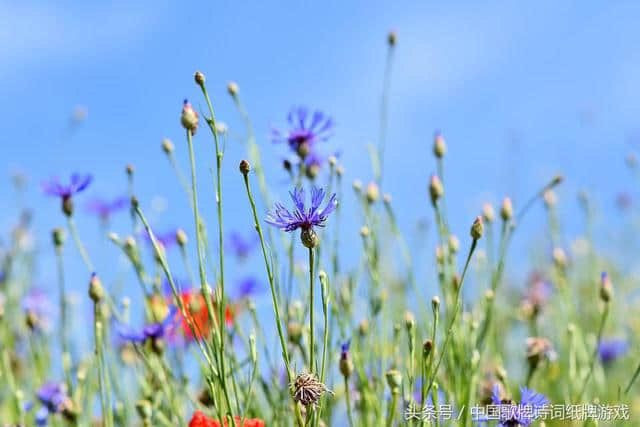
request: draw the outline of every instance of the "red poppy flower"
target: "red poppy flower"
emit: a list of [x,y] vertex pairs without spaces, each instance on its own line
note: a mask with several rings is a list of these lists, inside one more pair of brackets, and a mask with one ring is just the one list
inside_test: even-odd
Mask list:
[[[181,325],[185,337],[189,340],[193,340],[194,336],[189,325],[190,320],[196,333],[197,339],[204,335],[208,335],[211,328],[211,323],[208,314],[206,302],[200,291],[195,289],[187,291],[183,291],[180,296],[183,304],[187,312],[187,317],[180,315]],[[227,305],[225,308],[225,322],[228,327],[232,326],[234,321],[235,313],[232,306]],[[218,311],[216,302],[212,300],[214,313],[217,317]]]
[[[196,411],[193,415],[188,427],[220,427],[219,420],[210,418],[205,415],[200,411]],[[264,421],[259,419],[251,419],[245,418],[243,423],[242,417],[236,415],[235,420],[235,427],[265,427]],[[228,427],[228,422],[226,418],[224,421],[224,426]]]

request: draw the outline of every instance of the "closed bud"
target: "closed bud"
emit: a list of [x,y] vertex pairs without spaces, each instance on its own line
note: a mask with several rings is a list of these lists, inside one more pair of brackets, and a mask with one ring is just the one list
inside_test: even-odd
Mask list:
[[433,348],[433,343],[431,339],[428,339],[424,341],[423,346],[423,357],[425,358],[429,356]]
[[231,97],[236,97],[238,93],[239,89],[237,84],[233,81],[228,83],[227,88],[229,95],[233,96]]
[[613,296],[613,289],[611,281],[609,276],[606,272],[602,272],[601,276],[600,291],[600,299],[606,303],[609,303]]
[[355,192],[356,191],[357,193],[361,193],[360,192],[362,188],[362,183],[361,181],[356,179],[356,180],[353,181],[352,186]]
[[183,127],[187,130],[191,132],[191,134],[195,134],[198,126],[199,120],[198,114],[192,107],[188,100],[185,99],[184,102],[180,120]]
[[461,284],[461,280],[459,275],[456,273],[454,273],[451,278],[452,289],[453,288],[456,293],[459,289]]
[[107,236],[113,243],[118,244],[120,243],[120,238],[118,234],[114,232],[109,232],[107,235]]
[[344,167],[342,165],[338,165],[336,168],[336,173],[338,177],[342,177],[340,176],[344,175]]
[[434,155],[438,158],[443,158],[446,153],[447,149],[445,141],[442,135],[438,132],[435,135],[434,140],[433,151]]
[[250,163],[246,160],[241,160],[239,164],[239,169],[241,173],[245,176],[250,172],[251,168]]
[[290,321],[287,325],[287,332],[288,338],[291,343],[298,344],[301,342],[302,334],[302,327],[300,323],[294,321]]
[[435,205],[440,198],[444,195],[444,189],[441,181],[439,177],[433,174],[430,179],[429,191],[431,199],[432,204]]
[[366,194],[367,203],[372,204],[379,200],[379,189],[376,183],[375,182],[371,182],[367,185]]
[[444,261],[444,253],[443,249],[441,245],[436,245],[435,250],[435,255],[436,261],[438,264],[442,264]]
[[489,203],[484,203],[482,211],[483,215],[483,219],[488,223],[494,222],[493,221],[495,217],[495,214],[493,206]]
[[410,332],[414,329],[415,325],[415,318],[414,314],[410,311],[406,311],[404,316],[405,324],[406,329]]
[[203,73],[199,71],[196,71],[194,75],[194,79],[197,84],[201,86],[204,85],[205,81],[205,77]]
[[332,167],[335,167],[337,164],[337,157],[334,155],[330,155],[327,160],[329,165]]
[[362,226],[360,230],[360,233],[361,237],[365,238],[369,236],[370,234],[370,229],[366,226]]
[[396,394],[399,393],[400,386],[402,385],[402,376],[401,372],[395,369],[390,369],[385,374],[388,385],[391,390],[392,394]]
[[548,189],[544,191],[543,196],[544,203],[547,208],[549,208],[553,207],[556,203],[557,199],[554,191],[550,189]]
[[310,249],[315,248],[319,243],[319,238],[317,234],[312,227],[308,227],[310,228],[305,228],[301,230],[300,238],[304,246]]
[[501,219],[502,217],[503,221],[507,221],[511,219],[513,215],[513,207],[511,199],[509,197],[505,197],[503,200],[500,211]]
[[186,232],[182,229],[177,229],[176,232],[176,242],[182,247],[183,247],[187,244],[188,240],[188,238]]
[[162,142],[162,149],[165,153],[169,155],[170,154],[174,151],[174,146],[172,142],[169,139],[165,138]]
[[432,309],[434,315],[438,315],[436,314],[439,313],[440,299],[438,296],[434,296],[431,301]]
[[369,329],[369,323],[367,319],[365,318],[361,320],[358,326],[358,331],[360,336],[364,336],[368,333]]
[[388,205],[391,204],[392,200],[392,196],[389,194],[387,193],[383,195],[383,202]]
[[448,245],[450,253],[454,254],[458,252],[460,243],[458,238],[454,235],[450,235],[448,241]]
[[133,209],[135,209],[139,206],[139,202],[136,196],[131,196],[130,202]]
[[93,273],[90,280],[89,287],[89,296],[94,303],[100,302],[104,297],[104,291],[100,280],[97,275]]
[[559,174],[555,176],[554,177],[550,183],[549,186],[549,188],[551,188],[563,182],[564,178],[562,175]]
[[479,240],[483,235],[484,231],[484,227],[483,220],[481,216],[477,216],[472,225],[470,232],[470,234],[473,240]]
[[127,164],[125,168],[125,170],[126,174],[130,177],[132,177],[135,171],[135,167],[131,164]]
[[66,236],[65,231],[61,228],[54,228],[52,231],[52,238],[54,246],[57,248],[61,247],[64,243]]
[[563,249],[558,247],[556,247],[553,251],[553,261],[557,268],[562,270],[566,268],[567,264],[567,258],[565,253]]
[[388,33],[387,40],[388,44],[392,47],[396,45],[397,41],[397,34],[395,31],[391,31]]

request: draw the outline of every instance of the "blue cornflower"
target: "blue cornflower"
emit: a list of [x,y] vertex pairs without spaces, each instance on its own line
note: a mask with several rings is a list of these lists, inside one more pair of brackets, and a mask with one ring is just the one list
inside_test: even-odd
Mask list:
[[239,299],[246,298],[255,293],[260,287],[260,283],[254,276],[249,276],[238,280],[237,285],[237,298]]
[[317,110],[311,113],[306,107],[300,106],[291,109],[287,117],[289,128],[286,133],[280,131],[276,129],[272,129],[272,140],[275,142],[286,142],[292,150],[298,154],[301,158],[305,158],[309,153],[313,145],[317,142],[325,141],[330,138],[334,124],[332,119],[321,111]]
[[519,404],[516,403],[509,399],[500,399],[500,388],[499,384],[495,384],[493,388],[492,399],[492,404],[498,406],[493,408],[496,412],[491,414],[490,419],[498,419],[498,425],[508,427],[521,425],[528,426],[536,419],[540,410],[549,403],[548,399],[543,395],[525,387],[520,388],[521,395]]
[[54,306],[46,292],[43,289],[33,288],[23,297],[21,304],[23,310],[27,316],[28,325],[34,329],[47,332],[51,329],[51,322],[54,311]]
[[617,359],[625,354],[628,349],[628,342],[623,339],[602,339],[598,346],[598,354],[603,364],[607,365],[611,363]]
[[178,319],[176,315],[178,309],[174,306],[171,306],[167,315],[162,322],[157,322],[146,325],[141,330],[137,330],[126,324],[118,324],[117,329],[118,333],[122,339],[134,343],[141,343],[149,339],[156,340],[161,339],[168,335],[173,329]]
[[59,413],[71,408],[72,403],[66,392],[64,385],[60,383],[50,382],[40,387],[37,392],[37,396],[43,406],[39,409],[35,415],[36,423],[39,426],[47,425],[47,420],[50,414]]
[[251,252],[255,247],[259,240],[257,234],[253,234],[249,237],[246,238],[237,232],[233,232],[229,234],[229,238],[227,241],[227,248],[234,253],[236,257],[242,260],[246,259]]
[[332,194],[328,199],[326,206],[322,209],[319,208],[325,198],[325,191],[314,186],[311,190],[311,205],[309,209],[305,211],[305,191],[301,188],[296,188],[290,195],[295,205],[295,209],[292,213],[279,203],[275,203],[275,210],[268,214],[265,221],[269,224],[288,232],[301,229],[301,238],[302,242],[306,247],[312,248],[318,245],[318,238],[313,228],[314,226],[323,227],[329,214],[333,212],[337,205],[336,195]]
[[87,211],[97,215],[104,221],[108,220],[111,215],[116,212],[126,207],[128,203],[127,197],[119,197],[112,200],[107,200],[96,198],[89,202],[86,207]]
[[82,175],[75,173],[71,175],[70,182],[68,185],[63,185],[57,177],[52,178],[51,180],[42,182],[41,186],[44,193],[48,195],[60,197],[62,201],[62,210],[67,216],[71,216],[73,212],[72,196],[86,189],[92,180],[92,176],[90,174]]

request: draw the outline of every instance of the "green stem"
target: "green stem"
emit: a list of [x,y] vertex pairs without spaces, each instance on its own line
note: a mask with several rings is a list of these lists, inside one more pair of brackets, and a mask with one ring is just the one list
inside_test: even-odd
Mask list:
[[71,396],[73,393],[72,382],[70,370],[70,360],[66,361],[70,357],[67,329],[67,306],[65,286],[63,257],[61,247],[55,247],[58,273],[59,293],[59,301],[61,317],[60,336],[62,351],[62,361],[65,380],[68,392]]
[[314,276],[314,253],[313,248],[309,248],[309,280],[310,304],[309,308],[310,314],[310,339],[309,362],[309,372],[313,373],[315,369],[314,344]]
[[346,407],[349,424],[350,427],[354,427],[354,424],[352,414],[351,405],[350,390],[349,386],[348,377],[344,376],[345,395],[346,401]]
[[68,221],[68,227],[73,240],[83,260],[89,271],[89,273],[93,273],[95,271],[94,267],[82,242],[78,235],[76,227],[72,217],[68,215],[67,219]]
[[399,390],[395,390],[393,391],[392,392],[392,399],[387,417],[386,424],[387,427],[391,427],[393,425],[393,421],[397,406],[397,403],[399,394]]
[[581,400],[586,390],[589,381],[593,373],[595,365],[598,355],[598,348],[601,341],[604,329],[605,324],[608,317],[610,307],[609,303],[606,303],[601,319],[599,326],[595,344],[594,350],[592,354],[587,375],[585,379],[577,400]]

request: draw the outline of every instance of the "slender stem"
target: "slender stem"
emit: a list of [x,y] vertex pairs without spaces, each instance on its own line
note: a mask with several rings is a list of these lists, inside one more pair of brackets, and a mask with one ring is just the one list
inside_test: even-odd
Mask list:
[[[477,240],[473,239],[465,264],[458,288],[457,287],[455,298],[455,308],[448,327],[445,339],[440,356],[436,365],[434,371],[431,375],[431,379],[429,385],[425,394],[427,395],[431,389],[437,376],[439,368],[447,350],[448,344],[452,336],[452,332],[461,304],[461,299],[460,297],[462,288],[468,267],[474,251],[477,245]],[[434,343],[434,349],[435,347],[435,341]]]
[[639,364],[634,373],[628,385],[625,390],[625,394],[628,394],[633,384],[640,374],[640,364]]
[[351,405],[350,390],[348,378],[347,376],[343,376],[344,380],[345,392],[346,403],[346,407],[349,424],[350,427],[354,427],[354,424],[352,414]]
[[60,321],[60,336],[62,351],[62,362],[66,385],[70,395],[73,394],[72,382],[70,370],[70,357],[67,329],[68,320],[67,319],[67,306],[65,286],[63,256],[62,256],[62,247],[55,247],[58,273],[59,293],[59,301],[61,318]]
[[392,400],[389,409],[387,417],[386,424],[387,427],[391,427],[393,425],[393,421],[397,406],[397,403],[399,394],[399,390],[396,390],[392,391]]
[[107,374],[105,370],[102,343],[103,337],[100,311],[98,302],[94,303],[94,331],[95,349],[98,366],[98,371],[100,391],[102,414],[105,426],[109,427],[113,426],[112,412],[108,402],[110,390],[107,389],[105,379]]
[[83,244],[79,236],[72,217],[68,215],[67,219],[68,221],[68,227],[73,240],[82,258],[90,273],[93,273],[95,270],[93,265]]
[[[257,213],[256,206],[250,188],[248,174],[243,174],[245,186],[253,216],[254,222],[254,226],[259,236],[262,251],[271,292],[273,306],[278,334],[281,346],[283,359],[285,363],[289,384],[292,384],[294,379],[290,366],[290,361],[287,346],[284,335],[277,296],[275,286],[273,273],[271,267],[263,233]],[[294,400],[294,404],[297,422],[299,427],[303,427],[304,425],[299,405]],[[293,400],[293,395],[290,392],[289,394]]]
[[378,157],[379,167],[377,179],[379,185],[380,183],[381,185],[384,167],[384,158],[386,143],[386,138],[388,117],[389,91],[391,79],[391,75],[393,60],[394,48],[393,44],[389,44],[386,61],[383,82],[383,88],[380,109],[380,135]]
[[309,362],[309,372],[313,373],[315,369],[314,344],[314,276],[314,252],[313,248],[309,248],[309,280],[310,304],[309,308],[310,312],[310,339]]
[[605,324],[609,314],[610,304],[606,303],[601,319],[598,330],[594,350],[592,354],[589,366],[588,372],[584,380],[583,385],[580,392],[578,396],[578,400],[582,399],[587,387],[589,381],[593,373],[595,365],[598,355],[598,348],[601,341],[604,329]]

